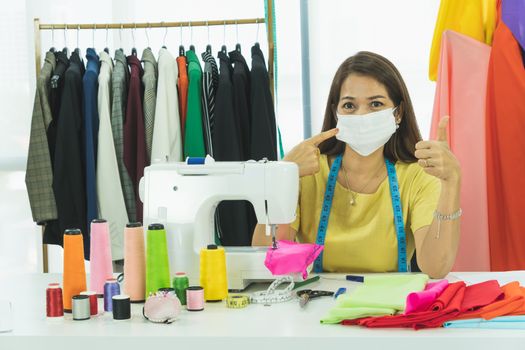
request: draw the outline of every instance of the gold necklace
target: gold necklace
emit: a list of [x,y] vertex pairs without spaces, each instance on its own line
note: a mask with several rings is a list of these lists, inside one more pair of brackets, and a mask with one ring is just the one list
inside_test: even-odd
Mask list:
[[350,193],[352,198],[351,197],[350,203],[353,207],[356,203],[356,197],[357,193],[362,193],[371,182],[372,180],[378,176],[383,167],[382,163],[378,170],[373,177],[371,177],[363,187],[359,190],[354,193],[350,188],[349,184],[346,170],[344,166],[341,161],[341,163],[345,180],[346,186]]

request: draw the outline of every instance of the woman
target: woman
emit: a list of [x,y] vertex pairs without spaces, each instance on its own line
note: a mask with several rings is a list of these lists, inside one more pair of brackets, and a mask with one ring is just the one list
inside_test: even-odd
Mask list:
[[[302,142],[290,151],[283,160],[295,162],[299,166],[300,190],[296,221],[289,225],[279,225],[276,238],[324,244],[323,254],[314,265],[315,271],[344,272],[385,272],[410,270],[409,263],[415,251],[419,268],[433,278],[442,278],[452,269],[459,241],[461,208],[459,203],[461,175],[459,163],[448,147],[446,131],[448,116],[440,121],[438,141],[422,141],[407,88],[400,74],[393,64],[382,56],[368,52],[360,52],[342,63],[334,77],[327,102],[322,133]],[[253,245],[269,245],[271,239],[265,235],[264,226],[257,225],[252,241]]]

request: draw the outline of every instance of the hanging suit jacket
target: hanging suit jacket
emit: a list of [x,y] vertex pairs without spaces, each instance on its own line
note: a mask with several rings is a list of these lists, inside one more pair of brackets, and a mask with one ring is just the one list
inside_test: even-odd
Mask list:
[[159,54],[159,76],[155,115],[156,113],[153,136],[152,159],[164,161],[182,161],[182,142],[179,109],[179,104],[176,85],[177,81],[178,72],[176,60],[167,49],[161,48]]
[[47,52],[46,57],[37,81],[32,119],[26,174],[25,180],[32,212],[33,220],[38,223],[44,223],[47,221],[57,219],[56,203],[52,187],[52,165],[48,145],[46,129],[52,119],[51,109],[49,104],[50,88],[49,81],[56,64],[55,56],[53,52]]
[[184,137],[187,112],[187,104],[188,86],[189,82],[187,72],[187,61],[185,56],[178,56],[176,59],[178,67],[178,74],[179,74],[177,83],[178,93],[179,111],[182,137]]
[[142,78],[144,86],[144,96],[143,100],[144,102],[143,106],[144,110],[145,130],[145,137],[148,159],[151,159],[152,144],[155,115],[155,108],[157,88],[157,63],[153,54],[150,48],[147,48],[143,50],[142,61],[144,64],[144,74]]
[[118,166],[119,175],[122,187],[122,191],[124,196],[129,222],[136,222],[136,209],[134,187],[124,162],[124,140],[123,127],[126,111],[129,76],[129,70],[126,58],[122,50],[118,49],[115,53],[115,64],[112,75],[112,98],[111,123],[113,138]]
[[202,99],[202,71],[198,58],[193,50],[188,50],[186,53],[186,57],[188,61],[188,76],[189,80],[188,91],[188,96],[187,117],[185,126],[184,149],[184,157],[205,157],[205,150],[203,134]]
[[206,153],[213,156],[213,147],[212,140],[213,126],[215,111],[215,96],[218,85],[218,81],[219,77],[217,65],[214,57],[209,52],[202,52],[202,58],[204,63],[203,78],[203,109],[204,125],[206,149]]
[[61,51],[55,52],[56,65],[53,71],[52,76],[49,82],[50,100],[50,107],[52,116],[52,120],[46,126],[48,143],[51,161],[51,164],[54,164],[54,152],[56,141],[57,127],[61,103],[61,97],[63,92],[64,82],[64,76],[69,64],[69,60],[65,53]]
[[98,139],[99,119],[97,107],[98,80],[99,68],[99,58],[94,49],[88,48],[86,54],[87,63],[86,70],[83,79],[83,98],[84,118],[85,162],[86,166],[85,170],[87,209],[87,226],[89,231],[91,221],[98,217],[98,211],[96,187],[96,164]]
[[124,247],[123,231],[128,219],[120,178],[118,175],[118,165],[112,133],[111,124],[111,76],[113,69],[113,62],[110,56],[104,50],[100,54],[100,60],[101,64],[98,79],[98,112],[100,121],[98,137],[98,146],[96,179],[99,213],[99,217],[106,219],[109,225],[110,233],[112,260],[124,259],[123,251]]
[[228,53],[233,65],[232,84],[233,82],[233,100],[234,114],[237,120],[239,130],[241,149],[242,149],[241,160],[248,160],[250,157],[250,115],[251,111],[250,104],[250,72],[245,60],[241,53],[237,51],[233,51]]
[[137,221],[142,221],[143,211],[142,201],[140,201],[138,189],[139,182],[144,173],[144,169],[148,162],[146,150],[143,109],[143,87],[141,83],[141,78],[143,74],[143,70],[139,59],[135,55],[130,55],[127,59],[131,71],[129,85],[126,114],[124,125],[124,161],[133,185],[135,196],[135,200]]
[[277,160],[277,153],[276,124],[274,106],[269,86],[268,72],[266,68],[264,57],[259,45],[256,44],[252,49],[251,90],[250,88],[251,98],[251,116],[250,145],[250,158],[256,160],[267,158],[270,160]]
[[[224,52],[219,52],[220,70],[218,87],[216,97],[214,124],[214,129],[212,137],[214,157],[217,161],[238,161],[242,160],[238,124],[234,114],[233,99],[232,70],[228,56]],[[216,218],[219,228],[219,234],[220,244],[227,246],[246,246],[251,245],[251,240],[253,229],[250,233],[251,226],[248,220],[249,213],[246,201],[227,201],[219,204]]]
[[83,138],[84,132],[82,103],[83,97],[83,91],[82,79],[85,69],[78,53],[74,52],[70,58],[70,64],[64,76],[64,88],[61,100],[60,115],[58,120],[54,167],[53,186],[57,206],[58,218],[58,228],[54,225],[46,225],[44,236],[44,243],[57,244],[63,245],[63,233],[66,228],[79,228],[83,235],[84,257],[89,260],[90,252],[90,241],[87,229],[86,208],[85,165]]

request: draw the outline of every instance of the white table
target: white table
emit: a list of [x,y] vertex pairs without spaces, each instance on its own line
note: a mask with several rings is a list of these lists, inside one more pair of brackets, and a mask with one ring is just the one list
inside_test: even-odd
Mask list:
[[[408,329],[370,329],[337,325],[321,325],[319,321],[334,303],[333,298],[325,297],[310,301],[304,309],[300,309],[297,301],[267,306],[253,304],[243,309],[227,309],[223,303],[207,303],[203,312],[183,311],[178,320],[170,325],[150,323],[141,316],[142,304],[132,304],[132,319],[127,321],[113,321],[111,313],[102,314],[87,321],[73,321],[70,313],[62,319],[48,320],[45,316],[45,290],[48,282],[61,282],[61,276],[56,274],[29,274],[0,279],[0,299],[9,300],[13,303],[13,332],[0,334],[0,350],[21,349],[51,349],[55,350],[104,349],[144,350],[165,349],[193,349],[270,349],[275,348],[298,349],[416,349],[525,349],[525,332],[520,330],[436,329],[415,331]],[[495,278],[502,283],[517,279],[525,286],[525,271],[500,273],[452,273],[447,277],[451,282],[462,278],[467,284]],[[343,275],[324,275],[321,280],[304,288],[331,290],[344,286],[350,292],[359,284],[343,281]],[[99,299],[99,310],[103,309]]]

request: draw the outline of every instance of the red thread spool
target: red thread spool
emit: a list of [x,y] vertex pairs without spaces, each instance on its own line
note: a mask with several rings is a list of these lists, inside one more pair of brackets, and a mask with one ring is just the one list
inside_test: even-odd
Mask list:
[[62,317],[64,314],[63,301],[62,290],[58,283],[50,283],[46,291],[46,313],[47,317]]
[[98,304],[97,293],[94,291],[84,291],[79,294],[83,295],[87,295],[89,297],[90,309],[90,314],[91,316],[99,314],[98,313]]

